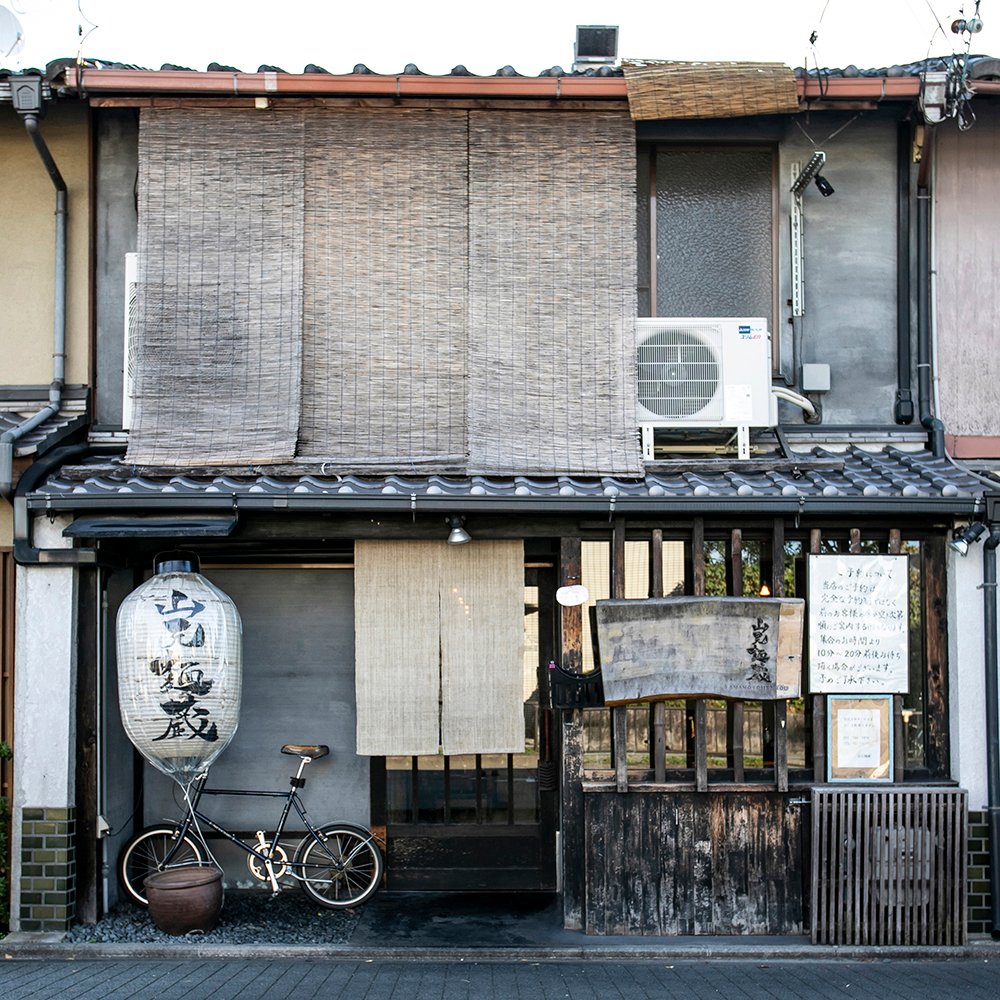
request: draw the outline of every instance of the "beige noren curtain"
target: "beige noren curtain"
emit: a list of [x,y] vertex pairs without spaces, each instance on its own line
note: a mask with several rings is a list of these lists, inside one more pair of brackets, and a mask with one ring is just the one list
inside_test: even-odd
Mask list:
[[453,548],[442,542],[408,541],[357,541],[355,547],[357,753],[364,755],[413,755],[443,753],[506,753],[523,751],[523,542],[481,541]]

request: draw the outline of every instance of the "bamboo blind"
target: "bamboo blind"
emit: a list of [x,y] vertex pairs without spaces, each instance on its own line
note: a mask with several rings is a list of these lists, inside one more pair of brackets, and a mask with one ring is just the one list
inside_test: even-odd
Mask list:
[[505,112],[440,109],[332,109],[249,111],[143,109],[140,141],[138,380],[128,462],[165,466],[326,462],[326,468],[394,472],[637,474],[641,471],[634,422],[636,269],[634,127],[618,112]]
[[636,61],[623,63],[631,117],[636,120],[653,119],[731,117],[795,112],[799,109],[794,72],[783,63]]
[[307,116],[305,188],[306,197],[303,399],[299,439],[299,455],[322,458],[337,466],[365,466],[408,471],[464,466],[466,453],[468,227],[467,194],[467,116],[465,111],[423,110],[350,111],[345,108]]
[[470,472],[575,472],[587,474],[634,474],[640,470],[634,418],[636,271],[634,127],[624,113],[477,112],[470,115],[469,157],[470,167]]
[[301,112],[232,113],[219,110],[142,109],[139,146],[138,327],[135,399],[127,462],[171,466],[286,462],[295,455],[300,394],[303,200],[302,166],[303,120]]

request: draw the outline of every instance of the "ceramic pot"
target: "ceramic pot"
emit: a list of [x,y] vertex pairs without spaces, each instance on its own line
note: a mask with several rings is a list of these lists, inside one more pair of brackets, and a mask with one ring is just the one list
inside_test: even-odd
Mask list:
[[222,871],[213,866],[188,866],[168,870],[150,875],[144,880],[150,916],[159,929],[170,935],[183,935],[193,931],[208,932],[214,927],[223,903]]

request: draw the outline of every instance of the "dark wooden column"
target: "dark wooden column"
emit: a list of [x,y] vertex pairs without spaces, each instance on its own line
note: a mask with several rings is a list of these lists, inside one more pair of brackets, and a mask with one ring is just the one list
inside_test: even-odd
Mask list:
[[[627,708],[623,704],[612,708],[612,750],[617,790],[622,793],[628,791],[627,780]],[[620,600],[625,598],[625,518],[617,517],[614,523],[611,554],[611,593],[612,599]]]
[[[814,783],[826,783],[826,700],[824,694],[812,694],[812,701],[813,777]],[[809,554],[821,554],[821,548],[822,542],[820,529],[811,529]]]
[[[788,792],[787,713],[787,701],[782,699],[774,702],[774,764],[776,785],[779,792]],[[785,538],[783,518],[775,518],[773,523],[772,540],[772,593],[775,598],[783,598],[785,594]]]
[[[905,741],[903,723],[903,695],[898,694],[893,696],[893,710],[892,714],[894,759],[893,760],[893,781],[899,783],[904,782],[905,758]],[[901,532],[897,529],[891,529],[889,533],[889,553],[895,555],[901,554]],[[907,580],[909,575],[907,571]]]
[[[666,780],[665,754],[666,730],[666,707],[664,701],[656,701],[650,707],[650,760],[655,782],[663,784]],[[663,568],[662,555],[663,533],[662,529],[653,529],[650,544],[650,598],[663,598]]]
[[[727,705],[727,766],[733,770],[733,782],[740,783],[745,781],[744,760],[744,729],[745,709],[744,700],[728,700]],[[732,596],[741,597],[743,593],[742,530],[737,528],[732,530],[730,545],[730,572]]]
[[[567,929],[582,930],[585,872],[585,847],[586,841],[582,785],[583,775],[583,722],[581,709],[563,709],[561,713],[561,848],[562,852],[564,925]],[[567,671],[578,672],[582,669],[582,608],[560,607],[559,647],[561,664]],[[560,586],[575,585],[581,583],[581,540],[577,537],[565,537],[560,542]]]
[[926,765],[934,778],[946,778],[950,776],[950,739],[948,721],[948,645],[946,587],[946,545],[943,536],[925,538],[921,545],[921,576],[923,631],[925,646],[925,743]]
[[[705,699],[698,699],[688,703],[689,732],[693,735],[693,746],[689,751],[689,757],[693,758],[696,788],[700,792],[708,792],[707,765],[707,707]],[[704,596],[706,587],[704,541],[704,518],[695,516],[693,523],[692,536],[692,550],[694,585],[695,596]]]

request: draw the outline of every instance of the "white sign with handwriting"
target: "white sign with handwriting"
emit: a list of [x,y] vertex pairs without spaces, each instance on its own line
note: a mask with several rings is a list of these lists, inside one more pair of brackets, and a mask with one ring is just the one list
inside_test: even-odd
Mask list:
[[815,693],[907,693],[909,683],[908,629],[908,557],[904,555],[809,555],[808,562],[809,677],[811,691]]

